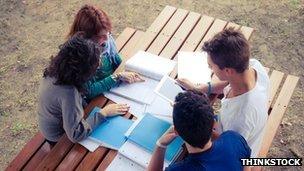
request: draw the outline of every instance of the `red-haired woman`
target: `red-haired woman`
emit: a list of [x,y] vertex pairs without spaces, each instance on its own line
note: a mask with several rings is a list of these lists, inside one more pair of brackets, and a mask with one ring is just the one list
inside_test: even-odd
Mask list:
[[85,83],[85,87],[86,91],[85,96],[88,101],[95,97],[100,95],[105,92],[118,85],[120,81],[131,83],[137,82],[142,80],[138,74],[133,72],[124,72],[113,74],[113,73],[120,64],[121,62],[121,58],[118,52],[113,38],[111,34],[112,27],[111,22],[109,18],[105,12],[93,6],[89,5],[84,5],[78,12],[70,29],[68,36],[68,38],[73,36],[77,32],[83,32],[86,36],[86,38],[90,39],[100,44],[103,48],[103,52],[100,57],[100,65],[92,79]]

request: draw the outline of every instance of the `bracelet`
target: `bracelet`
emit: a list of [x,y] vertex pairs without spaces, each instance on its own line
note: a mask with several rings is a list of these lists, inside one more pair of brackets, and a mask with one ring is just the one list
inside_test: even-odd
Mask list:
[[211,82],[207,82],[208,86],[207,96],[208,94],[208,96],[212,93],[212,89]]
[[161,148],[166,149],[168,147],[166,146],[161,144],[159,140],[156,142],[156,145]]

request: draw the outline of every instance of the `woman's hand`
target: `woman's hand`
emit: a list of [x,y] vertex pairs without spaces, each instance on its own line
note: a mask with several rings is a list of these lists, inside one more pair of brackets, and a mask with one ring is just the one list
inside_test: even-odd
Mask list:
[[106,106],[101,110],[101,113],[106,117],[111,116],[122,115],[128,112],[129,108],[130,107],[126,104],[110,104]]
[[133,72],[120,72],[122,73],[118,73],[118,76],[121,81],[129,83],[142,82],[145,80],[137,73]]

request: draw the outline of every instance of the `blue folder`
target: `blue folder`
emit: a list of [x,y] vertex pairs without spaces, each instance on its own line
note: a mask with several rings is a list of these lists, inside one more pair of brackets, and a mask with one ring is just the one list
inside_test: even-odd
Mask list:
[[[104,146],[117,150],[121,147],[126,140],[125,133],[133,123],[133,121],[120,116],[115,116],[113,117],[107,117],[105,122],[101,123],[100,125],[96,127],[89,137],[94,140],[103,144]],[[101,109],[97,107],[95,107],[90,114],[90,115],[99,111]]]
[[[152,153],[155,147],[156,141],[170,128],[171,124],[152,115],[147,113],[138,124],[132,131],[128,137],[128,139]],[[173,141],[167,148],[165,156],[165,159],[170,162],[172,162],[179,153],[181,149],[183,142],[183,141],[180,137],[176,137]]]

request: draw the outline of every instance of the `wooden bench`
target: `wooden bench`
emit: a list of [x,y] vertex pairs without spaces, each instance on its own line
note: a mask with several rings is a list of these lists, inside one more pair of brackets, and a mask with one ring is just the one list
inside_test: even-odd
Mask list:
[[[142,50],[168,58],[176,60],[175,56],[179,50],[194,51],[198,51],[204,42],[210,38],[216,33],[228,27],[234,27],[241,30],[248,40],[253,32],[252,28],[225,21],[174,7],[166,6],[163,10],[151,25],[145,32],[130,28],[126,28],[119,36],[116,40],[118,49],[124,58],[123,63],[139,50]],[[37,133],[24,147],[5,170],[104,170],[111,162],[118,152],[104,147],[100,147],[94,152],[90,152],[79,144],[73,144],[65,134],[51,150],[41,133]],[[298,77],[288,75],[278,71],[274,70],[270,73],[271,87],[271,91],[268,105],[269,107],[269,117],[261,151],[260,152],[260,157],[266,156],[281,120],[286,109],[298,80]],[[85,110],[85,114],[89,113],[94,106],[102,107],[113,102],[101,96],[92,101]],[[123,116],[130,119],[137,119],[129,113]],[[176,77],[176,68],[169,76]],[[117,72],[124,69],[122,64],[117,70]]]

